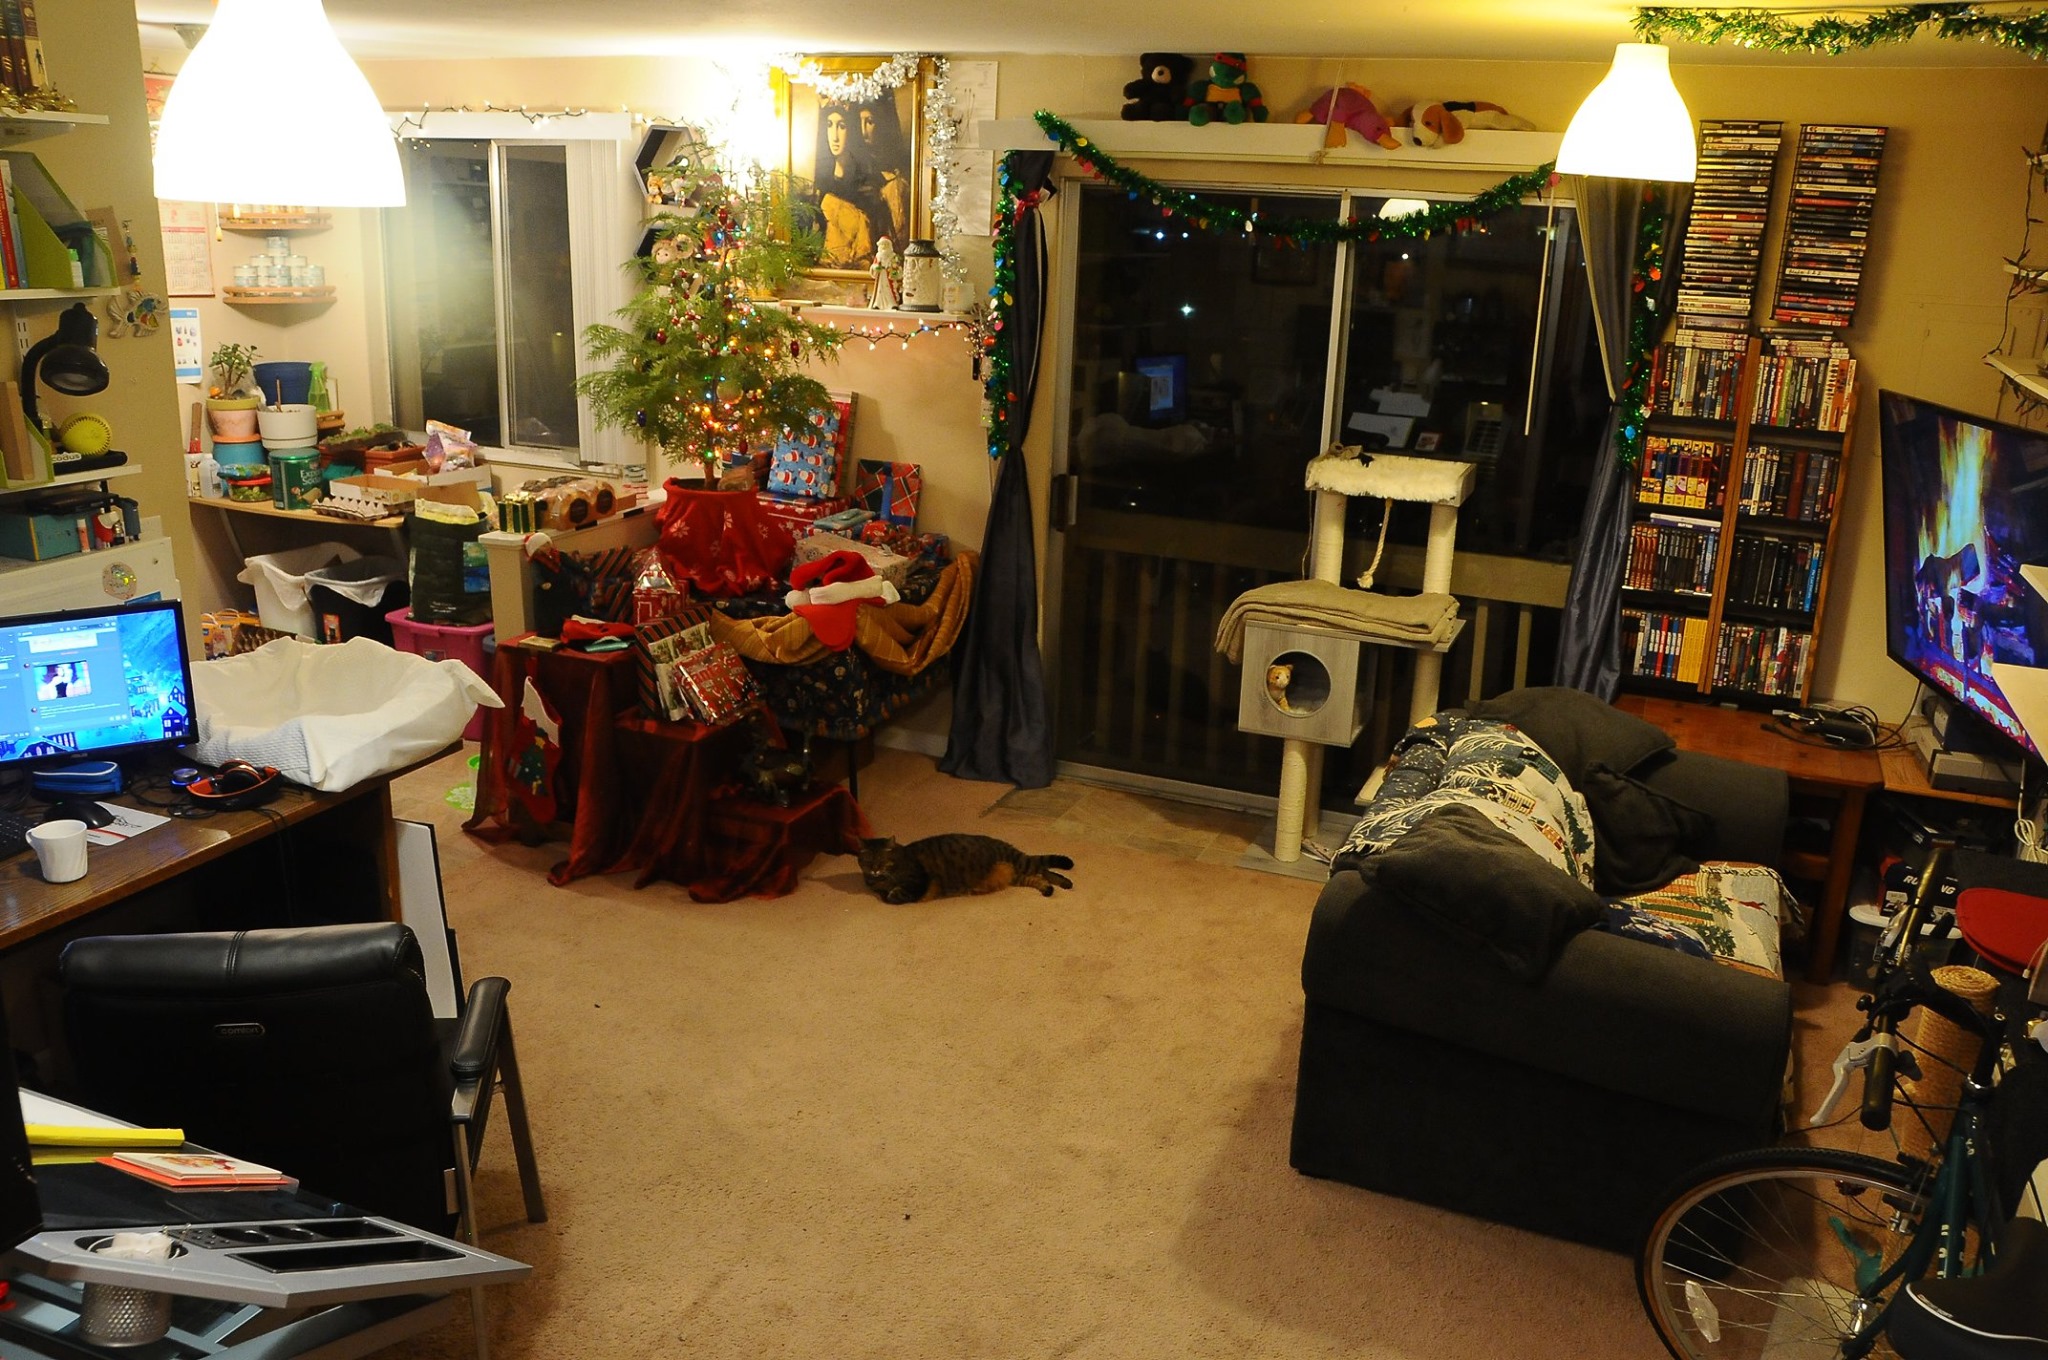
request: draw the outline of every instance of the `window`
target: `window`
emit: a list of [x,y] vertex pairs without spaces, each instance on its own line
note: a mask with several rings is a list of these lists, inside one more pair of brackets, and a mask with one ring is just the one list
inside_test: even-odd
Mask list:
[[629,255],[640,224],[626,139],[632,135],[623,120],[590,115],[562,121],[577,135],[545,140],[534,134],[553,131],[515,115],[437,115],[400,146],[409,201],[385,214],[384,237],[394,420],[415,431],[434,418],[469,430],[480,444],[530,461],[567,463],[640,462],[640,450],[614,432],[599,432],[573,386],[583,366],[580,331],[623,304],[626,281],[618,265]]

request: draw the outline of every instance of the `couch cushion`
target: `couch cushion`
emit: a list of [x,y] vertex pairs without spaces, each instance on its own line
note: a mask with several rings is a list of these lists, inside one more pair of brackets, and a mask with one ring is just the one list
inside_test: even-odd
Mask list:
[[1630,898],[1635,906],[1662,920],[1685,927],[1705,944],[1718,963],[1772,978],[1783,977],[1781,946],[1782,922],[1802,911],[1776,871],[1751,864],[1716,862],[1703,865],[1660,888]]
[[1474,716],[1510,723],[1525,732],[1546,751],[1576,786],[1595,763],[1623,773],[1633,773],[1644,760],[1675,747],[1675,740],[1650,722],[1615,708],[1592,694],[1565,686],[1522,688],[1483,701],[1469,709]]
[[1699,857],[1712,851],[1716,826],[1709,814],[1602,763],[1595,763],[1577,784],[1586,801],[1595,829],[1598,848],[1596,883],[1600,893],[1622,897],[1656,888],[1699,868]]
[[1534,983],[1515,979],[1419,916],[1378,882],[1382,858],[1374,856],[1357,869],[1333,872],[1317,901],[1303,961],[1303,984],[1308,1000],[1394,1027],[1672,1107],[1745,1122],[1768,1118],[1778,1101],[1791,1034],[1791,989],[1786,983],[1591,929],[1568,938],[1546,975]]
[[1426,920],[1479,956],[1493,960],[1514,977],[1530,982],[1543,976],[1566,939],[1597,921],[1603,910],[1601,899],[1571,875],[1558,869],[1488,818],[1478,806],[1460,805],[1439,806],[1378,857],[1378,883]]

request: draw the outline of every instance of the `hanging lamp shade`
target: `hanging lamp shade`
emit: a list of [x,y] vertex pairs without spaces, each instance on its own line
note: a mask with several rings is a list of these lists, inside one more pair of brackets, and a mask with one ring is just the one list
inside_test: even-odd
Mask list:
[[1697,155],[1693,122],[1670,76],[1668,48],[1658,44],[1618,43],[1610,71],[1581,104],[1565,133],[1554,167],[1558,173],[1650,181],[1693,182],[1697,172]]
[[392,127],[373,90],[337,39],[319,0],[219,0],[213,21],[182,67],[164,104],[155,153],[155,192],[160,199],[340,207],[398,206],[406,200]]

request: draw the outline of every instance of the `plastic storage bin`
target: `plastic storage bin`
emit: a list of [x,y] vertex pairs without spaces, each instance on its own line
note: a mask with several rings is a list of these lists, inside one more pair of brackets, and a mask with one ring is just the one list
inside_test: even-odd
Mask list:
[[410,602],[404,561],[386,556],[369,556],[314,569],[305,574],[319,641],[333,643],[363,636],[393,646],[393,631],[388,616],[395,610],[402,612]]
[[308,594],[306,574],[314,569],[361,558],[362,554],[345,544],[325,542],[248,558],[237,580],[255,587],[259,618],[263,626],[308,637],[318,637],[314,608]]
[[[489,684],[486,649],[495,627],[491,622],[474,625],[439,625],[410,619],[408,608],[398,608],[386,615],[393,634],[393,645],[399,650],[422,656],[429,660],[456,659]],[[480,708],[462,732],[466,740],[481,740],[486,711]]]

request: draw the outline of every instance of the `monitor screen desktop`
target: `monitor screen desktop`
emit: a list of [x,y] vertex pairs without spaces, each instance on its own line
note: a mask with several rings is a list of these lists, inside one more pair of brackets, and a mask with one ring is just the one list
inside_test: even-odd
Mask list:
[[185,743],[194,739],[190,672],[178,602],[160,600],[108,608],[0,619],[0,767],[71,758],[103,758]]
[[1926,684],[2028,751],[2037,751],[1989,672],[1990,664],[2028,666],[2048,665],[2048,603],[2021,579],[2020,568],[2048,562],[2048,433],[1993,422],[1888,390],[1880,394],[1887,650],[1893,659]]
[[1141,356],[1133,360],[1133,368],[1145,384],[1144,423],[1156,427],[1178,424],[1186,419],[1189,381],[1188,357],[1184,354]]

